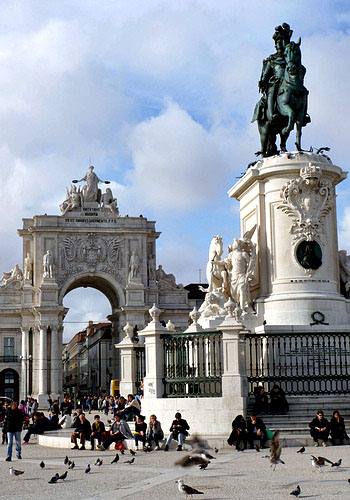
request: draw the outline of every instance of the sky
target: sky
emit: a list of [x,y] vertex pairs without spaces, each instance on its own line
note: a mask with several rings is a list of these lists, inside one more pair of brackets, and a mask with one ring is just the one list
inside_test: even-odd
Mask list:
[[[0,211],[7,215],[0,220],[1,245],[0,260],[1,271],[6,271],[21,261],[21,242],[16,230],[22,226],[21,218],[43,213],[56,214],[71,179],[83,176],[89,163],[93,162],[98,176],[110,179],[122,214],[142,215],[157,222],[157,229],[162,233],[157,245],[157,262],[184,284],[198,280],[200,268],[204,276],[209,243],[214,233],[223,235],[225,247],[240,234],[238,203],[227,197],[227,191],[254,158],[254,152],[260,148],[256,124],[251,123],[252,110],[259,97],[257,87],[263,59],[274,51],[272,36],[276,25],[287,21],[294,31],[294,40],[301,36],[303,63],[307,70],[305,84],[309,91],[309,112],[313,121],[303,131],[303,148],[329,146],[332,161],[347,170],[350,105],[349,91],[350,55],[350,3],[346,1],[299,0],[285,1],[170,0],[164,1],[60,0],[2,0],[0,23],[0,124]],[[67,295],[64,305],[72,309],[66,320],[103,319],[111,307],[100,293],[79,289]],[[338,229],[341,248],[350,248],[350,185],[347,179],[338,188]],[[66,336],[78,327],[67,323]]]

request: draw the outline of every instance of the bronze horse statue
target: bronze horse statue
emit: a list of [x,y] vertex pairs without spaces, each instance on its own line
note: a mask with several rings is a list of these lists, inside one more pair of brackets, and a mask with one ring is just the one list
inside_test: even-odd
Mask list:
[[286,143],[291,131],[296,127],[296,140],[295,144],[298,151],[301,151],[301,143],[302,127],[311,121],[307,111],[308,90],[304,86],[303,82],[306,71],[305,67],[301,64],[300,37],[298,42],[289,42],[284,49],[285,68],[279,84],[275,98],[275,114],[272,120],[268,120],[266,111],[267,105],[267,100],[266,95],[262,96],[255,109],[252,121],[257,120],[261,144],[261,150],[257,154],[266,157],[274,155],[278,153],[276,142],[277,135],[280,135],[280,151],[287,152]]

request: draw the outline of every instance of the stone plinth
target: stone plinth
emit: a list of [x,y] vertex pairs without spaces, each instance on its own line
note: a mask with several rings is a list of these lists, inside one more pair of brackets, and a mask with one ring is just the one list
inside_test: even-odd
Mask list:
[[[339,275],[335,186],[345,178],[347,174],[322,155],[303,152],[283,154],[258,161],[230,190],[228,195],[240,201],[240,214],[242,235],[256,224],[258,229],[253,237],[257,244],[258,266],[256,278],[252,283],[252,292],[257,301],[258,318],[256,324],[261,324],[264,318],[270,324],[309,324],[313,311],[322,311],[328,323],[341,325],[348,323],[348,314],[344,297],[339,292]],[[310,250],[312,244],[318,256],[322,254],[322,264],[316,269],[305,268]],[[314,265],[319,257],[313,259]],[[303,244],[306,251],[302,252]]]

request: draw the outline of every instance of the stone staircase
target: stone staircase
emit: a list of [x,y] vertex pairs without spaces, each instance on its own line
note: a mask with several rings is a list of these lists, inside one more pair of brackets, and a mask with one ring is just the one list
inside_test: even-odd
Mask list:
[[[279,430],[284,441],[284,446],[309,446],[313,445],[313,441],[310,435],[308,425],[319,409],[323,410],[326,417],[329,421],[334,410],[338,409],[345,420],[346,429],[350,435],[350,395],[338,396],[331,396],[290,396],[287,398],[289,405],[289,410],[288,414],[282,415],[259,414],[265,423],[267,427],[273,430]],[[247,415],[253,414],[253,401],[249,401]]]

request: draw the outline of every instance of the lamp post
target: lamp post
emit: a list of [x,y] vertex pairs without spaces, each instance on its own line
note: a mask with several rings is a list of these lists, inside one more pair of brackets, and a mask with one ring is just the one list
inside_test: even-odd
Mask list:
[[20,358],[22,362],[24,362],[25,367],[24,374],[25,378],[24,383],[25,392],[24,396],[25,400],[27,399],[28,385],[28,362],[32,359],[32,355],[25,356],[21,355]]

